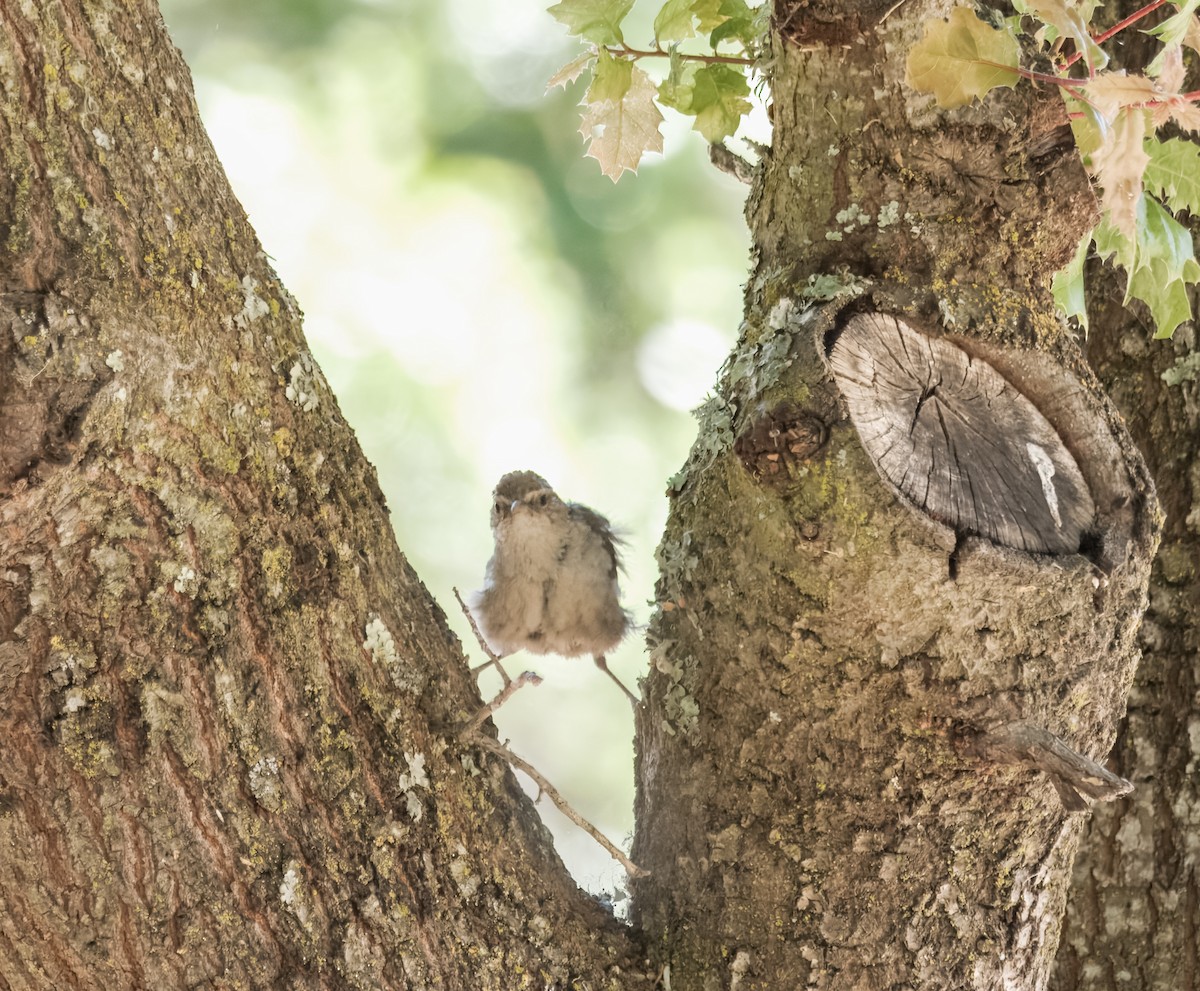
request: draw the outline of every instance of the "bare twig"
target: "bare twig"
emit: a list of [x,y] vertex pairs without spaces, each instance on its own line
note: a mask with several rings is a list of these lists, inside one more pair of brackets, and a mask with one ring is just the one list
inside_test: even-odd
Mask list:
[[[707,65],[722,64],[751,66],[755,63],[754,59],[743,56],[720,55],[716,54],[708,55],[678,52],[676,56],[683,60],[697,62]],[[671,57],[672,53],[659,47],[648,50],[637,50],[622,42],[620,46],[604,46],[611,55],[626,57],[635,60],[648,57]]]
[[501,676],[503,682],[506,687],[510,685],[512,680],[500,663],[500,657],[494,653],[483,636],[472,613],[457,588],[453,586],[452,590],[477,639],[480,646],[490,660],[470,670],[475,674],[493,665]]
[[526,684],[539,685],[543,679],[533,671],[526,671],[515,679],[511,679],[491,701],[480,708],[459,732],[459,737],[466,737],[475,733],[487,717],[502,705],[518,690]]
[[565,816],[595,839],[610,855],[622,865],[631,877],[639,878],[648,876],[649,872],[637,866],[614,844],[610,841],[595,827],[571,807],[554,786],[531,765],[500,742],[475,731],[469,736],[472,742],[507,761],[510,765],[526,774],[535,782],[542,793],[546,795]]

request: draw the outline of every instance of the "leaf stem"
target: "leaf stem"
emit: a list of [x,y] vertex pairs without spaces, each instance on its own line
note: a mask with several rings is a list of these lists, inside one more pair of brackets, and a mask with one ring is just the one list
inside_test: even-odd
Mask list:
[[[709,64],[754,65],[754,60],[747,57],[738,56],[694,54],[679,52],[678,57],[685,60]],[[658,47],[647,50],[637,50],[625,43],[618,46],[604,46],[610,55],[627,57],[635,60],[646,57],[670,57],[672,53]]]
[[[1059,87],[1071,91],[1073,87],[1076,87],[1087,82],[1087,80],[1049,74],[986,59],[974,59],[974,63],[1013,72],[1021,77],[1029,80]],[[1073,96],[1079,95],[1071,92]]]

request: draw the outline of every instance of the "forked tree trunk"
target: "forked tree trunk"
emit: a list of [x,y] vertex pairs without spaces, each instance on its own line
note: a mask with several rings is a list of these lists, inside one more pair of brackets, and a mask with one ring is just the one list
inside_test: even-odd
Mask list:
[[[479,701],[441,614],[395,547],[379,490],[300,336],[300,315],[269,267],[200,130],[187,74],[150,0],[57,0],[0,7],[2,296],[0,376],[0,979],[7,988],[651,988],[1036,988],[1045,981],[1087,803],[1122,790],[1101,767],[1124,706],[1159,517],[1149,477],[1122,426],[1050,309],[1044,282],[1091,220],[1092,201],[1053,96],[1022,89],[977,108],[941,115],[903,89],[903,56],[929,6],[839,8],[779,6],[772,73],[776,142],[749,202],[757,252],[743,335],[674,492],[639,742],[636,859],[653,872],[635,888],[636,933],[620,926],[571,883],[508,770],[455,732]],[[1019,412],[987,431],[979,389]],[[912,445],[906,461],[872,445],[880,436]],[[974,425],[974,436],[941,430],[954,417]],[[955,483],[933,499],[920,477]]]

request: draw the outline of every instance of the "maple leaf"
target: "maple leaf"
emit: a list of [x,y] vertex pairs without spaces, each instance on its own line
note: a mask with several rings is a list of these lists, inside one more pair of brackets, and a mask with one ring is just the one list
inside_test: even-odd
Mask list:
[[1157,87],[1160,94],[1159,102],[1152,107],[1152,121],[1157,129],[1172,119],[1184,130],[1200,130],[1200,108],[1180,93],[1185,77],[1181,44],[1173,44],[1164,49],[1154,61],[1158,68]]
[[763,27],[758,17],[771,8],[769,3],[753,9],[743,0],[721,0],[717,13],[721,20],[710,33],[709,42],[714,49],[723,41],[737,41],[747,50],[762,32]]
[[1141,106],[1162,99],[1162,91],[1152,79],[1140,74],[1129,75],[1123,70],[1117,72],[1101,72],[1078,87],[1087,101],[1096,108],[1108,123],[1113,123],[1122,108]]
[[1071,261],[1053,276],[1051,286],[1052,295],[1059,307],[1068,318],[1073,317],[1078,320],[1085,333],[1088,329],[1088,323],[1084,287],[1084,266],[1093,236],[1092,231],[1087,231],[1081,240]]
[[1163,106],[1169,116],[1185,131],[1193,131],[1200,130],[1200,109],[1195,104],[1181,96],[1174,96],[1164,101]]
[[695,16],[693,10],[694,0],[667,0],[656,16],[653,23],[656,41],[660,43],[685,40],[695,35]]
[[556,20],[566,25],[570,32],[598,45],[620,44],[624,41],[619,25],[633,6],[633,0],[562,0],[547,9]]
[[715,143],[736,132],[742,116],[750,110],[750,102],[744,98],[750,93],[749,85],[743,73],[730,66],[712,65],[697,70],[693,78],[693,92],[690,104],[690,112],[696,115],[694,127],[709,143]]
[[589,143],[586,154],[599,162],[602,172],[616,182],[625,170],[636,172],[643,155],[649,151],[662,152],[663,140],[659,127],[664,118],[655,103],[656,87],[647,74],[628,60],[614,58],[601,48],[592,83],[583,102],[584,109],[580,133]]
[[995,29],[981,20],[968,7],[954,7],[947,21],[935,21],[927,24],[923,38],[911,48],[906,65],[906,83],[920,92],[932,92],[940,106],[948,109],[961,106],[999,86],[1014,86],[1020,77],[1016,70],[1019,60],[1019,46],[1011,31]]
[[1096,43],[1092,38],[1085,19],[1079,9],[1062,0],[1028,0],[1025,5],[1029,12],[1054,30],[1058,36],[1070,38],[1076,50],[1082,54],[1090,74],[1097,69],[1103,68],[1107,64],[1108,56]]
[[1144,185],[1147,190],[1162,198],[1173,211],[1187,210],[1193,214],[1200,214],[1200,146],[1193,142],[1175,138],[1163,142],[1151,140],[1146,146],[1151,160],[1144,173]]
[[588,50],[560,68],[547,82],[546,87],[548,91],[558,86],[566,87],[570,83],[576,80],[582,73],[598,57],[594,51]]
[[1172,48],[1182,44],[1196,48],[1197,39],[1197,24],[1195,12],[1200,5],[1200,0],[1186,0],[1175,5],[1179,8],[1176,13],[1152,28],[1148,29],[1145,33],[1155,37],[1164,45],[1164,49],[1147,67],[1147,74],[1154,76],[1159,75],[1167,52]]
[[720,0],[694,0],[692,8],[698,20],[697,28],[700,32],[707,33],[712,31],[729,17],[720,11]]
[[1116,228],[1129,238],[1134,238],[1139,202],[1142,197],[1142,178],[1150,159],[1143,147],[1147,131],[1147,112],[1122,106],[1116,114],[1115,122],[1101,133],[1101,144],[1090,156],[1090,168],[1102,188],[1101,204]]
[[1190,233],[1150,195],[1143,195],[1139,200],[1134,235],[1129,237],[1106,218],[1097,226],[1094,236],[1097,253],[1104,259],[1114,256],[1128,274],[1125,300],[1136,297],[1146,303],[1156,324],[1156,338],[1170,337],[1178,324],[1191,317],[1191,310],[1187,286],[1200,280],[1200,266],[1194,256],[1194,247]]
[[1185,78],[1181,43],[1168,44],[1154,61],[1157,65],[1152,69],[1148,68],[1147,75],[1156,76],[1160,87],[1167,93],[1179,93]]
[[1189,14],[1184,34],[1180,40],[1183,45],[1200,53],[1200,19],[1194,14]]

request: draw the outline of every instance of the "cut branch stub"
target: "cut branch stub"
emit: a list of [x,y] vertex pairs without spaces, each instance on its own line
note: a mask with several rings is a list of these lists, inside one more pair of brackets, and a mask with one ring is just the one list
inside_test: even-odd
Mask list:
[[849,318],[828,353],[831,368],[863,445],[883,478],[919,509],[960,534],[974,534],[1025,552],[1062,554],[1077,553],[1096,516],[1093,500],[1076,462],[1059,435],[1038,409],[991,365],[947,340],[925,335],[890,314],[866,313]]

